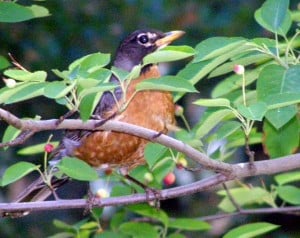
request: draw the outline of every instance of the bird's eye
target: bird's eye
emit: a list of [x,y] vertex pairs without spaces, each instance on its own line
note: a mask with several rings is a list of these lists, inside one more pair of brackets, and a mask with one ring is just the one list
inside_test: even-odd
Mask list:
[[138,37],[138,41],[143,44],[145,44],[149,42],[149,40],[148,36],[143,34],[144,35],[142,35]]

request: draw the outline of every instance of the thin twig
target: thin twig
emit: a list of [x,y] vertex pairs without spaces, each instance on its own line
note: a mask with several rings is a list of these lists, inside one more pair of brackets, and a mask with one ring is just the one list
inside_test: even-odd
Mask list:
[[225,183],[222,184],[222,185],[227,194],[228,197],[232,204],[236,209],[237,211],[241,211],[242,209],[235,199],[232,195],[230,191]]
[[18,137],[11,141],[5,142],[0,143],[0,148],[6,147],[9,146],[9,147],[23,144],[24,143],[31,137],[36,133],[34,131],[30,131],[26,130],[27,131],[22,131],[19,136],[18,134]]
[[[233,165],[234,176],[231,177],[220,174],[214,175],[193,183],[169,189],[165,189],[160,192],[160,199],[164,200],[176,197],[186,196],[210,189],[227,181],[230,181],[236,178],[239,179],[252,176],[270,174],[274,174],[300,168],[300,154],[297,154],[271,160],[261,161],[254,162],[255,170],[254,174],[249,167],[249,163],[241,163]],[[86,208],[86,199],[75,199],[73,200],[43,201],[43,202],[15,203],[0,203],[0,214],[24,211],[31,211],[54,210],[63,209]],[[94,207],[100,207],[132,204],[150,201],[157,199],[154,194],[134,194],[132,195],[117,197],[113,197],[102,199],[93,204]],[[264,213],[268,212],[273,213],[280,211],[278,208],[265,208]],[[300,207],[297,207],[297,209],[291,210],[286,209],[285,211],[288,212],[300,211]],[[245,210],[241,210],[239,213],[246,214]],[[262,210],[256,212],[257,214],[262,213]]]

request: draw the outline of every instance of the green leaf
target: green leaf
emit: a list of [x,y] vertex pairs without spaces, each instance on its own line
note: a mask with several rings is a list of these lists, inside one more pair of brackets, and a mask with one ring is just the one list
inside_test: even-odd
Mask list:
[[57,99],[61,98],[65,96],[75,87],[76,83],[75,80],[72,84],[68,85],[61,81],[54,81],[56,82],[51,82],[47,83],[44,89],[44,96],[48,97],[49,98]]
[[179,230],[197,231],[207,230],[211,229],[211,225],[203,221],[198,220],[195,218],[196,219],[186,218],[178,218],[170,220],[168,227],[172,228],[181,229]]
[[103,93],[104,92],[95,92],[97,93],[92,93],[88,94],[84,97],[82,99],[80,102],[79,108],[80,114],[81,119],[84,121],[88,120],[94,111],[94,110],[98,103]]
[[185,92],[198,92],[191,83],[187,80],[183,78],[176,76],[162,76],[164,77],[149,79],[145,80],[141,82],[136,85],[136,90],[140,91],[143,90],[160,90],[164,91]]
[[[231,194],[235,200],[240,206],[256,204],[260,204],[265,202],[265,198],[269,196],[269,193],[264,189],[259,187],[255,187],[251,188],[241,187],[243,188],[234,188],[229,190]],[[236,207],[234,206],[224,190],[218,192],[218,195],[222,195],[226,197],[222,199],[222,200],[218,206],[221,209],[226,212],[232,212],[236,210]]]
[[53,225],[58,228],[63,230],[71,232],[75,232],[76,231],[74,227],[71,225],[69,225],[69,224],[57,219],[54,219],[53,221]]
[[294,171],[296,172],[290,172],[284,173],[277,175],[274,177],[276,182],[280,185],[282,185],[293,182],[300,181],[300,172],[298,171]]
[[[300,65],[291,66],[288,70],[278,65],[269,65],[262,70],[259,76],[257,83],[257,96],[259,101],[263,101],[268,104],[268,106],[273,104],[275,98],[277,98],[274,103],[278,103],[278,100],[281,100],[281,103],[287,100],[292,99],[288,94],[300,94],[300,87],[298,75],[300,74]],[[295,106],[291,106],[288,108],[277,108],[272,111],[267,113],[266,116],[271,123],[277,128],[279,128],[288,122],[296,113]]]
[[[22,131],[18,129],[10,125],[6,128],[6,129],[3,136],[2,141],[3,142],[9,142],[15,139],[21,132]],[[4,149],[6,149],[9,147],[4,147]]]
[[267,111],[267,107],[266,103],[262,102],[258,102],[256,103],[251,105],[247,107],[242,104],[238,105],[237,109],[243,116],[250,120],[258,121],[262,121],[263,118]]
[[81,90],[79,94],[79,98],[83,98],[90,94],[99,93],[107,91],[111,91],[117,87],[119,86],[113,83],[103,83],[98,86],[96,86]]
[[43,82],[46,80],[47,74],[45,71],[40,71],[30,72],[22,70],[16,69],[7,69],[9,70],[5,70],[4,73],[6,76],[14,79],[20,81],[29,82],[27,81],[34,82]]
[[286,33],[289,29],[291,25],[291,18],[290,14],[288,10],[289,4],[289,0],[269,0],[265,1],[261,8],[256,11],[255,14],[255,18],[256,20],[261,26],[274,33],[285,35]]
[[91,54],[90,54],[76,60],[72,63],[69,66],[69,70],[72,71],[76,70],[77,69],[79,74],[86,72],[88,73],[92,73],[101,68],[102,68],[107,65],[110,61],[110,54],[106,54],[99,52]]
[[[177,75],[183,78],[189,79],[189,82],[194,85],[200,81],[202,79],[214,69],[231,58],[247,50],[251,49],[250,45],[243,44],[239,45],[241,46],[233,47],[233,49],[226,52],[215,58],[195,63],[189,63],[185,68],[180,71]],[[174,98],[174,102],[178,101],[184,94],[185,93],[177,93]]]
[[276,229],[280,227],[280,226],[269,223],[263,222],[260,222],[256,223],[252,223],[240,226],[231,230],[224,235],[223,238],[237,238],[235,237],[243,238],[247,238],[258,237],[258,236],[266,233]]
[[146,238],[144,237],[151,238],[155,238],[159,237],[159,234],[155,227],[147,223],[141,222],[124,222],[119,228],[120,232],[135,238]]
[[274,128],[268,121],[269,120],[265,120],[263,125],[264,137],[265,138],[264,147],[265,151],[269,154],[271,158],[275,158],[291,154],[297,150],[299,143],[299,138],[298,121],[296,117],[292,119],[286,124],[282,127],[278,129]]
[[5,186],[18,180],[25,176],[31,172],[38,169],[39,166],[36,165],[28,162],[19,162],[15,164],[6,169],[3,175],[1,185],[4,186]]
[[168,225],[169,219],[167,214],[162,210],[158,210],[155,208],[147,204],[137,204],[133,205],[127,206],[130,211],[140,215],[143,216],[149,217],[153,219],[157,220],[161,222],[166,226]]
[[[242,81],[242,77],[239,75],[234,74],[226,78],[219,83],[215,86],[212,92],[212,97],[215,98],[221,97],[229,93],[235,91],[233,90],[239,89],[241,88],[243,83]],[[256,69],[252,70],[246,70],[245,73],[245,77],[246,81],[245,86],[249,85],[255,81],[258,77],[260,70],[263,67],[257,67]]]
[[300,65],[296,65],[289,67],[291,68],[286,69],[281,66],[277,65],[269,65],[264,68],[260,73],[257,83],[257,87],[258,99],[264,101],[269,104],[268,97],[272,95],[276,95],[279,97],[285,93],[300,93],[300,87],[298,75],[300,74]]
[[286,186],[281,186],[277,187],[277,192],[279,197],[286,202],[287,202],[294,205],[299,205],[300,203],[300,189],[297,187],[290,185],[284,185]]
[[174,233],[173,233],[167,236],[167,238],[186,238],[186,236],[182,234],[176,232]]
[[295,105],[291,105],[289,106],[283,107],[271,110],[268,111],[265,116],[272,125],[277,129],[279,129],[288,123],[297,113],[297,109]]
[[[257,52],[251,52],[250,54],[248,53],[245,55],[241,57],[235,57],[235,59],[231,59],[232,61],[225,63],[221,65],[209,74],[209,78],[211,78],[215,77],[229,73],[233,73],[234,66],[237,65],[241,65],[246,66],[252,64],[258,64],[263,62],[271,58],[271,56]],[[251,81],[247,78],[246,76],[246,80]],[[246,73],[249,71],[247,68]],[[238,77],[241,78],[241,76]]]
[[226,117],[233,113],[232,112],[232,111],[228,109],[221,109],[223,110],[218,110],[211,113],[207,116],[202,119],[199,127],[197,128],[196,133],[196,137],[201,139],[202,138],[206,135],[221,121]]
[[224,98],[217,98],[215,99],[201,99],[197,100],[194,102],[192,103],[194,104],[207,107],[230,107],[230,101],[228,99]]
[[[45,83],[35,83],[31,82],[33,83],[28,83],[19,87],[12,88],[11,92],[13,93],[5,100],[6,105],[7,104],[10,104],[31,99],[35,97],[40,96],[43,94]],[[1,99],[1,95],[0,97]]]
[[197,62],[215,58],[240,46],[246,43],[246,42],[247,41],[240,37],[230,37],[232,38],[224,37],[213,37],[205,40],[198,44],[195,49],[196,50],[196,54],[193,63],[197,63]]
[[41,17],[45,17],[50,15],[48,9],[45,8],[41,6],[35,5],[30,6],[26,7],[12,2],[3,2],[3,0],[0,4],[0,22],[14,23],[29,20],[35,18]]
[[2,70],[10,66],[10,64],[8,60],[4,57],[0,55],[0,70]]
[[148,143],[145,148],[144,153],[145,158],[150,168],[152,168],[155,163],[164,155],[168,148],[160,144],[154,143]]
[[216,138],[214,139],[219,140],[225,138],[226,138],[233,133],[240,129],[242,125],[240,122],[234,121],[226,121],[228,122],[224,122],[218,129],[216,133]]
[[60,170],[68,176],[77,180],[84,181],[93,181],[97,179],[98,179],[98,175],[96,171],[96,170],[91,167],[85,162],[76,158],[70,157],[64,157],[57,166]]
[[187,46],[168,46],[162,50],[153,52],[153,53],[146,55],[143,60],[143,65],[154,64],[160,63],[163,62],[168,62],[175,61],[187,58],[192,56],[195,54],[195,50],[191,47]]
[[[41,144],[34,145],[32,146],[28,146],[17,151],[18,155],[26,156],[31,155],[42,153],[44,153],[44,151],[45,143],[41,143]],[[51,142],[51,144],[55,147],[60,143],[58,142]]]
[[123,81],[127,79],[130,74],[131,73],[127,71],[113,66],[111,69],[111,72],[117,77],[119,81]]

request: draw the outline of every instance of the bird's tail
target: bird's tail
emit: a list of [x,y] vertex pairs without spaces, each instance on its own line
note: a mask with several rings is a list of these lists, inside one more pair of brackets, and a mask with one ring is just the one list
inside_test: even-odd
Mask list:
[[[13,201],[13,203],[34,202],[39,201],[43,201],[45,200],[54,193],[55,193],[55,190],[67,182],[68,182],[69,178],[68,177],[56,178],[54,177],[51,182],[51,187],[45,184],[45,183],[42,178],[43,177],[40,177],[33,182],[25,189],[21,192],[17,198]],[[19,211],[17,212],[4,212],[0,213],[0,216],[5,217],[18,218],[29,214],[31,212],[29,211]]]

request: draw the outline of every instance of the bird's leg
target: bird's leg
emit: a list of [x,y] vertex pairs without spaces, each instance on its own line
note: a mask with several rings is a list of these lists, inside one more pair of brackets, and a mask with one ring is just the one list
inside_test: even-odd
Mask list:
[[99,197],[94,194],[90,188],[89,187],[87,195],[86,204],[85,208],[83,212],[83,215],[89,215],[87,214],[91,213],[93,207],[95,203],[99,201],[100,199]]
[[77,111],[73,109],[73,110],[68,111],[67,113],[61,116],[60,117],[56,122],[56,124],[55,122],[56,126],[60,125],[63,121],[73,115],[73,114]]

